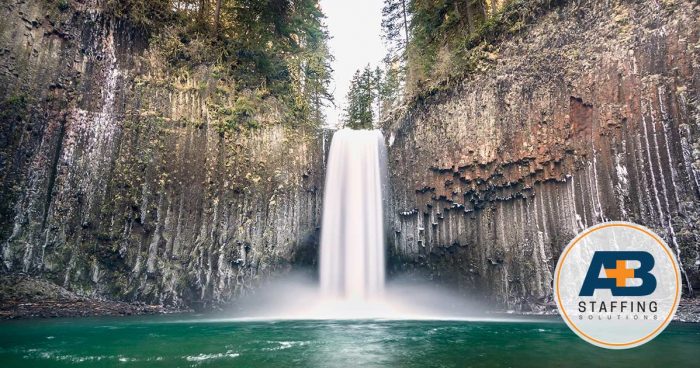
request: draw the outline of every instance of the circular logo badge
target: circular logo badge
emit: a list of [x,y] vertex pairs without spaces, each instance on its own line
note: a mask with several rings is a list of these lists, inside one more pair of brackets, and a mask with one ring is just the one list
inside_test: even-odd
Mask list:
[[624,349],[639,346],[651,340],[665,329],[673,318],[679,303],[681,291],[680,270],[674,254],[662,239],[646,227],[626,222],[607,222],[587,229],[575,237],[563,251],[555,270],[554,289],[556,303],[565,322],[578,336],[592,344],[609,349]]

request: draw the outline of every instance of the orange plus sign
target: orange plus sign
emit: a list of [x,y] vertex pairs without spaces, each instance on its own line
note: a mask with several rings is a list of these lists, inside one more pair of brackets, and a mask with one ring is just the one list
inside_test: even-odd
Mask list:
[[605,269],[606,277],[611,278],[616,278],[616,287],[626,287],[626,279],[634,277],[634,269],[628,269],[626,266],[626,261],[622,260],[616,260],[616,269]]

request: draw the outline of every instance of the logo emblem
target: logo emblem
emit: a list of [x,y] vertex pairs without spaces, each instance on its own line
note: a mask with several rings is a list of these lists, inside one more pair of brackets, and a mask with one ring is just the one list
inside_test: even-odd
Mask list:
[[589,228],[574,238],[563,251],[555,271],[554,289],[555,299],[561,315],[569,327],[581,338],[597,346],[612,349],[624,349],[639,346],[651,340],[665,329],[675,314],[680,298],[680,271],[675,255],[660,237],[645,227],[627,222],[608,222]]
[[[595,289],[606,289],[610,290],[613,296],[646,296],[652,294],[656,288],[656,278],[650,272],[654,265],[654,258],[650,253],[643,251],[596,251],[593,256],[591,263],[578,296],[593,296]],[[638,261],[640,265],[638,268],[628,268],[627,261]],[[634,286],[628,285],[627,279],[631,281],[638,278],[642,283],[638,286]],[[602,278],[598,276],[602,267],[606,276]]]

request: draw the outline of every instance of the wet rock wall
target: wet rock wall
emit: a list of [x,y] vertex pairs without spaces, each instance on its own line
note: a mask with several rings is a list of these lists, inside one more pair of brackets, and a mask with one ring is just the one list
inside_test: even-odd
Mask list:
[[392,211],[389,239],[392,271],[421,270],[437,280],[455,285],[467,295],[478,296],[509,309],[541,311],[552,307],[552,274],[562,248],[582,229],[607,220],[622,220],[640,223],[657,231],[676,252],[683,269],[684,296],[691,296],[700,283],[700,104],[698,92],[700,85],[700,8],[696,1],[574,1],[555,8],[515,36],[493,47],[481,64],[483,71],[473,73],[452,87],[418,100],[402,117],[389,121],[385,128],[389,149]]
[[139,30],[102,14],[93,3],[71,2],[71,9],[60,9],[51,1],[11,1],[0,4],[0,100],[2,104],[0,135],[0,168],[2,183],[0,214],[0,268],[4,274],[26,274],[43,278],[82,295],[204,309],[221,305],[247,292],[269,276],[289,270],[292,265],[313,265],[316,259],[327,135],[314,129],[281,122],[284,110],[270,97],[254,126],[225,132],[216,124],[217,112],[232,105],[237,97],[230,94],[231,81],[216,77],[212,67],[202,66],[173,71]]

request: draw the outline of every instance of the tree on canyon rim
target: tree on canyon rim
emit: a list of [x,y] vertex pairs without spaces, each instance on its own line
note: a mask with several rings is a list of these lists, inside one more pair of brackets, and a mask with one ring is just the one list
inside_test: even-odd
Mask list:
[[375,114],[373,110],[378,96],[378,87],[379,85],[378,76],[368,65],[363,69],[357,70],[352,78],[350,88],[347,94],[346,99],[347,105],[344,112],[344,126],[353,129],[373,129]]
[[[383,61],[384,65],[384,82],[380,92],[379,106],[382,112],[390,112],[402,102],[403,81],[405,80],[406,54],[409,37],[410,15],[410,0],[384,0],[384,5],[382,9],[382,37],[387,47],[387,53]],[[380,115],[378,120],[382,120]]]
[[[332,102],[332,96],[329,90],[332,70],[330,64],[332,57],[327,46],[328,34],[323,22],[324,17],[317,0],[107,0],[105,10],[119,18],[128,19],[134,26],[143,28],[151,37],[151,41],[162,48],[168,62],[175,68],[194,68],[201,65],[214,69],[213,77],[232,79],[235,93],[241,96],[252,95],[239,105],[246,108],[246,113],[263,107],[265,98],[274,97],[288,107],[288,120],[293,122],[308,121],[317,126],[323,123],[322,107]],[[230,110],[232,116],[244,115]]]
[[487,36],[505,29],[510,31],[520,29],[523,21],[536,9],[550,6],[559,0],[532,0],[526,1],[504,0],[384,0],[382,15],[382,25],[384,38],[388,46],[387,65],[393,65],[398,76],[399,86],[398,98],[402,104],[405,95],[415,96],[454,76],[458,76],[472,68],[475,58],[470,51],[476,46],[489,44]]
[[368,65],[362,69],[358,69],[351,80],[351,84],[346,96],[346,105],[342,122],[344,127],[355,129],[372,129],[380,124],[385,115],[399,105],[401,96],[402,82],[404,78],[405,53],[409,32],[409,0],[385,0],[382,12],[382,23],[383,37],[389,51],[383,61],[383,68],[378,66],[373,69]]

